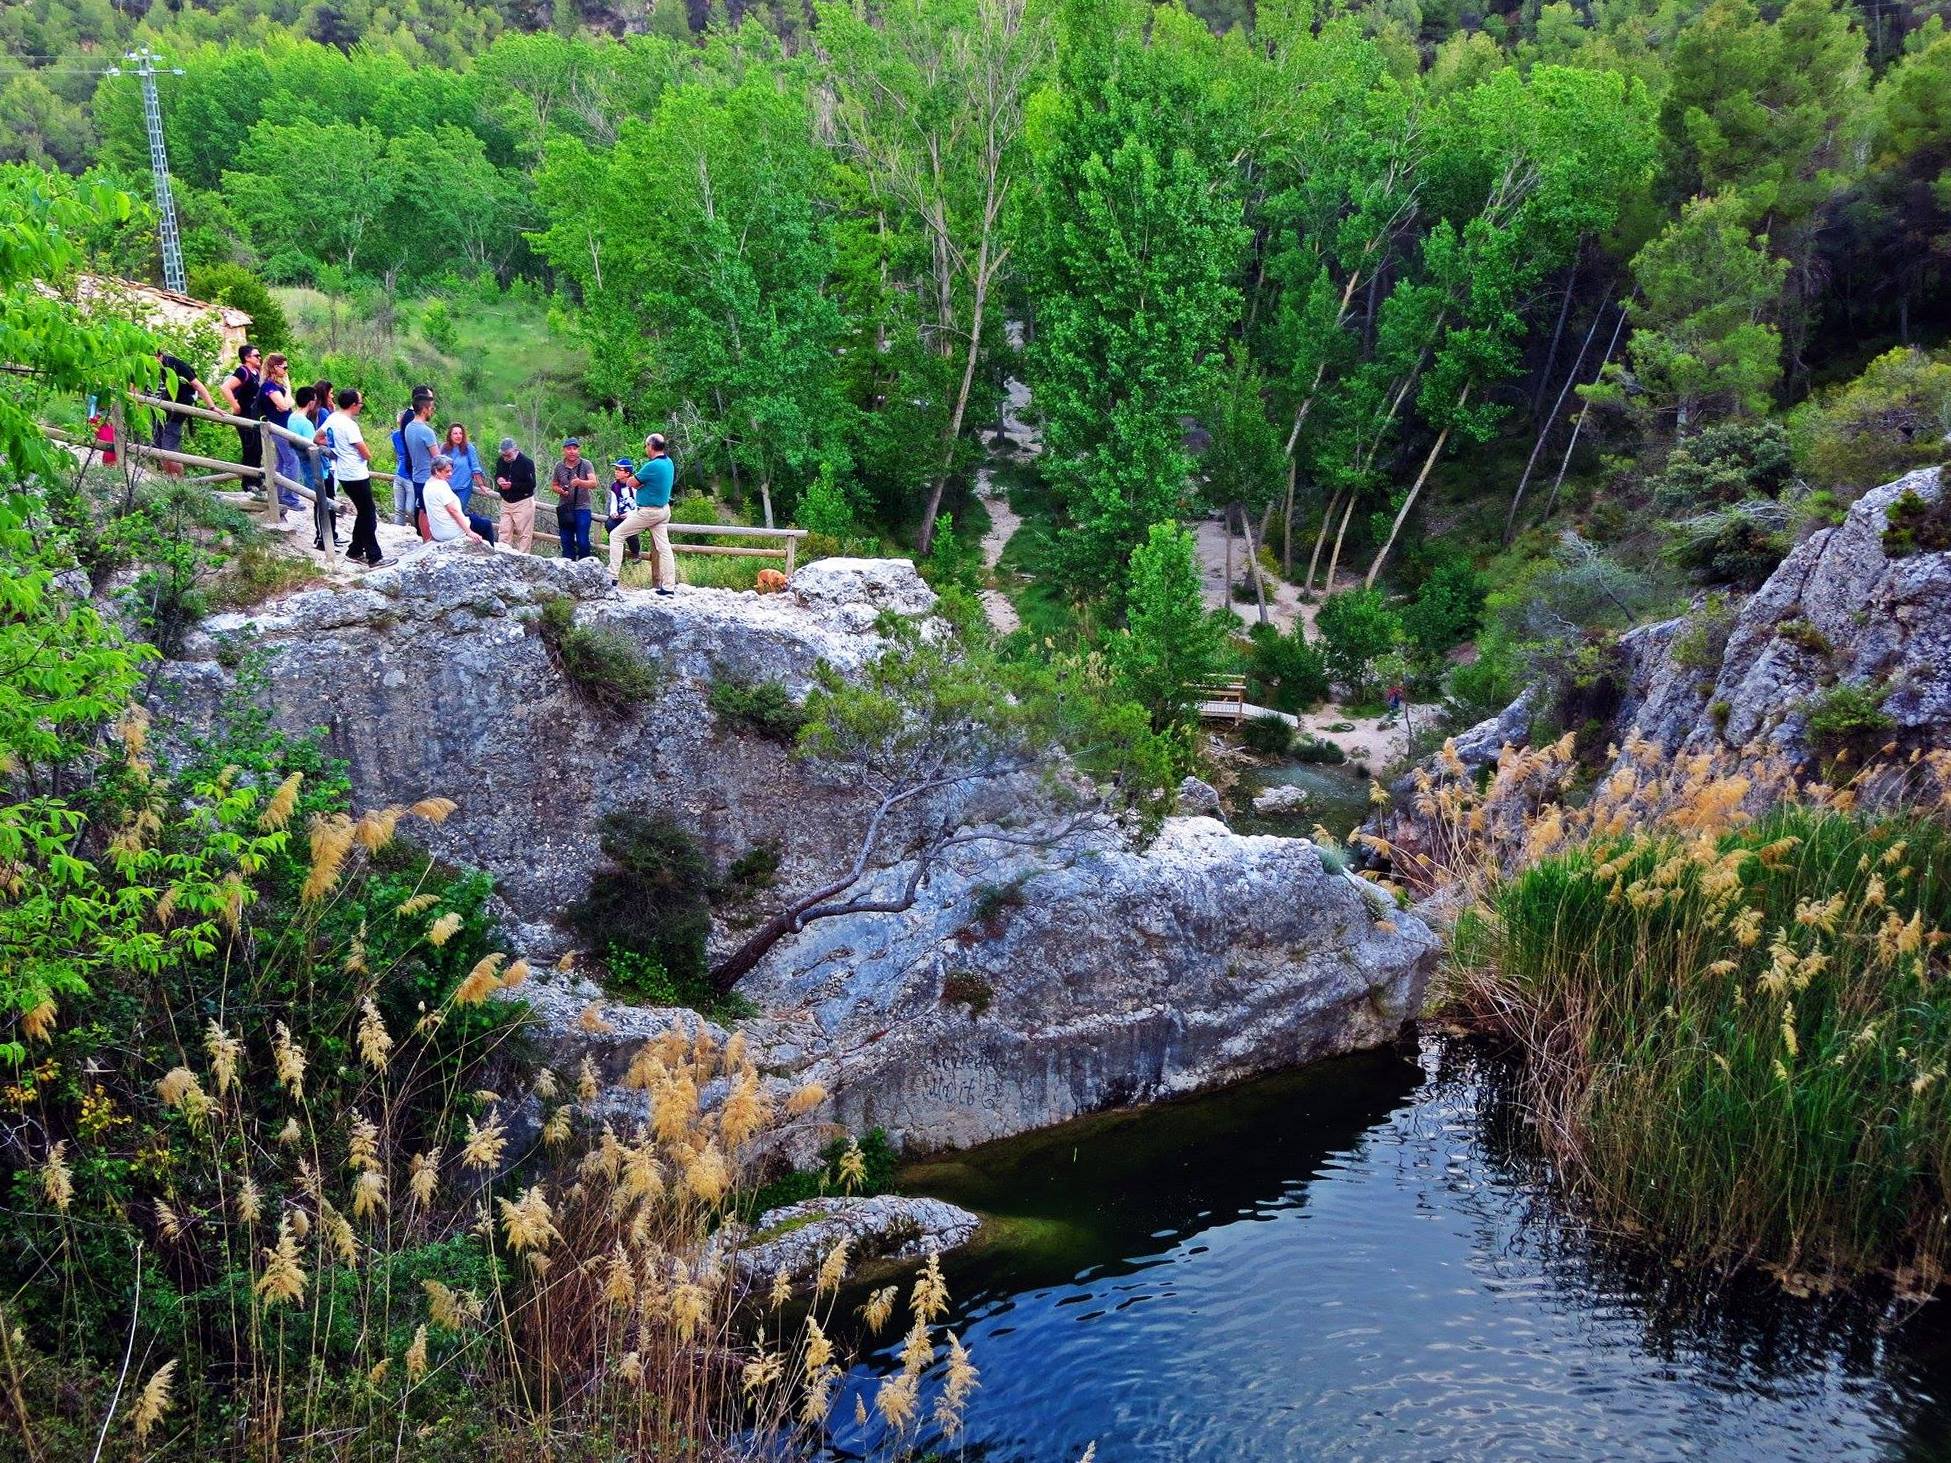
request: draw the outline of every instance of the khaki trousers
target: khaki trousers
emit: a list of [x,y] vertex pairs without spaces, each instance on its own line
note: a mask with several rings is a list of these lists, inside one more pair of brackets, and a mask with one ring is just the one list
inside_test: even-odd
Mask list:
[[673,589],[678,582],[668,528],[671,516],[669,507],[635,507],[609,534],[610,570],[613,578],[619,577],[627,539],[632,535],[647,532],[652,540],[654,584]]
[[524,553],[532,552],[536,501],[531,497],[512,503],[504,502],[501,511],[499,533],[501,541]]

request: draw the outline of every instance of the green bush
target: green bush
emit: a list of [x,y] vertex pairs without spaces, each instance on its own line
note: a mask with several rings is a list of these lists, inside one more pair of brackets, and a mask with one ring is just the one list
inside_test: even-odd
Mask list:
[[1887,525],[1881,540],[1884,551],[1890,557],[1903,557],[1917,553],[1951,551],[1951,489],[1941,488],[1939,497],[1933,502],[1927,501],[1915,491],[1907,489],[1887,511]]
[[637,645],[619,631],[576,624],[574,601],[566,596],[551,596],[541,602],[538,627],[554,661],[575,690],[600,710],[617,716],[654,698],[661,680],[658,668],[645,657]]
[[710,862],[686,829],[664,814],[616,812],[604,816],[599,828],[599,846],[605,862],[594,873],[588,894],[568,910],[568,923],[588,948],[603,953],[617,975],[616,961],[622,951],[625,967],[623,978],[650,983],[667,980],[672,993],[694,993],[704,987],[714,879]]
[[720,680],[713,682],[708,693],[708,703],[718,716],[740,728],[783,743],[792,743],[807,719],[804,708],[794,701],[782,682],[769,681],[748,685]]
[[846,1193],[867,1197],[891,1191],[899,1162],[884,1129],[874,1126],[857,1139],[864,1167],[864,1180],[857,1185],[848,1185],[840,1172],[840,1162],[850,1140],[838,1137],[822,1148],[818,1165],[789,1173],[755,1190],[743,1216],[751,1220],[771,1210],[829,1193]]
[[1805,707],[1809,730],[1828,751],[1861,750],[1894,727],[1894,719],[1882,708],[1891,688],[1854,684],[1843,684],[1829,688],[1813,698]]
[[1345,591],[1326,597],[1317,615],[1316,627],[1322,641],[1325,666],[1332,680],[1357,698],[1369,689],[1373,660],[1393,649],[1403,639],[1403,624],[1380,590],[1370,588]]
[[1475,634],[1481,623],[1488,587],[1487,580],[1462,557],[1451,557],[1440,563],[1419,588],[1413,601],[1401,614],[1403,631],[1418,659],[1428,664],[1438,661],[1449,651]]
[[1294,727],[1282,717],[1273,715],[1263,715],[1250,718],[1241,725],[1240,732],[1242,741],[1250,750],[1263,755],[1284,755],[1290,750],[1295,738]]
[[1951,432],[1951,364],[1914,348],[1897,347],[1874,359],[1856,379],[1797,410],[1796,423],[1805,442],[1803,457],[1810,476],[1819,483],[1842,488],[1869,488],[1933,461],[1947,432]]
[[1271,625],[1255,624],[1248,632],[1247,676],[1249,699],[1292,714],[1307,710],[1327,697],[1330,688],[1325,661],[1320,647],[1307,641],[1302,624],[1298,620],[1286,635]]
[[1662,472],[1652,480],[1654,510],[1661,515],[1695,514],[1755,497],[1774,498],[1788,482],[1793,466],[1789,436],[1779,423],[1732,421],[1709,426],[1674,446]]
[[1303,733],[1295,738],[1289,754],[1300,762],[1333,765],[1341,765],[1348,759],[1343,748],[1333,741]]
[[1687,669],[1707,673],[1718,673],[1723,661],[1727,642],[1738,619],[1739,607],[1726,594],[1716,593],[1707,596],[1704,604],[1689,617],[1686,626],[1673,640],[1671,655],[1675,664]]
[[[294,341],[283,309],[261,278],[244,267],[233,263],[218,263],[193,271],[188,280],[189,294],[206,301],[227,305],[243,311],[252,317],[248,338],[267,354],[289,350]],[[225,362],[226,369],[235,362]]]
[[458,347],[458,328],[445,302],[436,297],[426,304],[422,312],[421,329],[428,342],[443,355],[453,356]]

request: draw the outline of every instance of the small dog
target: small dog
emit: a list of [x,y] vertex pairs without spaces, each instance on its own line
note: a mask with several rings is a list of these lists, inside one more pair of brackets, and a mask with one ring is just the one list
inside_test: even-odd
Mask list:
[[787,577],[783,572],[773,569],[763,569],[758,572],[756,583],[757,591],[763,594],[781,592],[788,583]]

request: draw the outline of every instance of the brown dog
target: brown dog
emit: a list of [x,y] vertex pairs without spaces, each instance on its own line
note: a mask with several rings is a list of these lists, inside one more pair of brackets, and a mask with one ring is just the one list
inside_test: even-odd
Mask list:
[[783,572],[773,569],[761,569],[757,575],[756,586],[759,593],[775,593],[783,590],[787,584],[787,577]]

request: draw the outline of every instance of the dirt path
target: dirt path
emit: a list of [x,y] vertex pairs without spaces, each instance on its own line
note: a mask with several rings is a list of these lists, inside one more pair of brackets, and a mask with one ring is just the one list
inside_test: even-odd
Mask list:
[[[1002,635],[1020,628],[1020,619],[1010,599],[995,582],[998,562],[1011,537],[1021,525],[1021,519],[1008,502],[1007,492],[995,485],[993,466],[978,469],[975,487],[990,515],[990,525],[981,542],[983,560],[991,583],[979,593],[989,625]],[[991,438],[989,451],[992,462],[1036,457],[1043,448],[1038,430],[1024,415],[1030,404],[1029,388],[1013,377],[1005,380],[1005,400],[1001,436]],[[1021,326],[1011,321],[1008,327],[1012,344],[1020,344]]]
[[[1304,732],[1339,746],[1352,764],[1365,766],[1376,775],[1408,755],[1408,733],[1402,717],[1356,717],[1335,701],[1297,717],[1285,717]],[[1232,611],[1245,627],[1258,622],[1257,603],[1231,601],[1226,582],[1227,531],[1223,519],[1207,518],[1196,523],[1195,536],[1202,569],[1202,594],[1209,609]],[[1311,641],[1316,638],[1315,616],[1320,602],[1303,603],[1299,587],[1271,576],[1264,580],[1268,597],[1268,618],[1284,635],[1299,621]],[[1243,580],[1247,572],[1245,541],[1234,534],[1233,567],[1235,581]],[[1358,587],[1359,575],[1345,570],[1336,580],[1336,591]],[[1416,725],[1436,714],[1436,707],[1412,706],[1409,714]],[[1329,727],[1348,726],[1346,731],[1329,731]]]
[[1020,517],[1009,504],[1007,494],[994,486],[992,468],[985,467],[977,471],[976,487],[990,516],[989,526],[981,541],[982,557],[992,583],[979,592],[989,625],[1000,634],[1007,634],[1020,627],[1020,617],[1005,593],[993,584],[998,564],[1005,547],[1021,523]]

